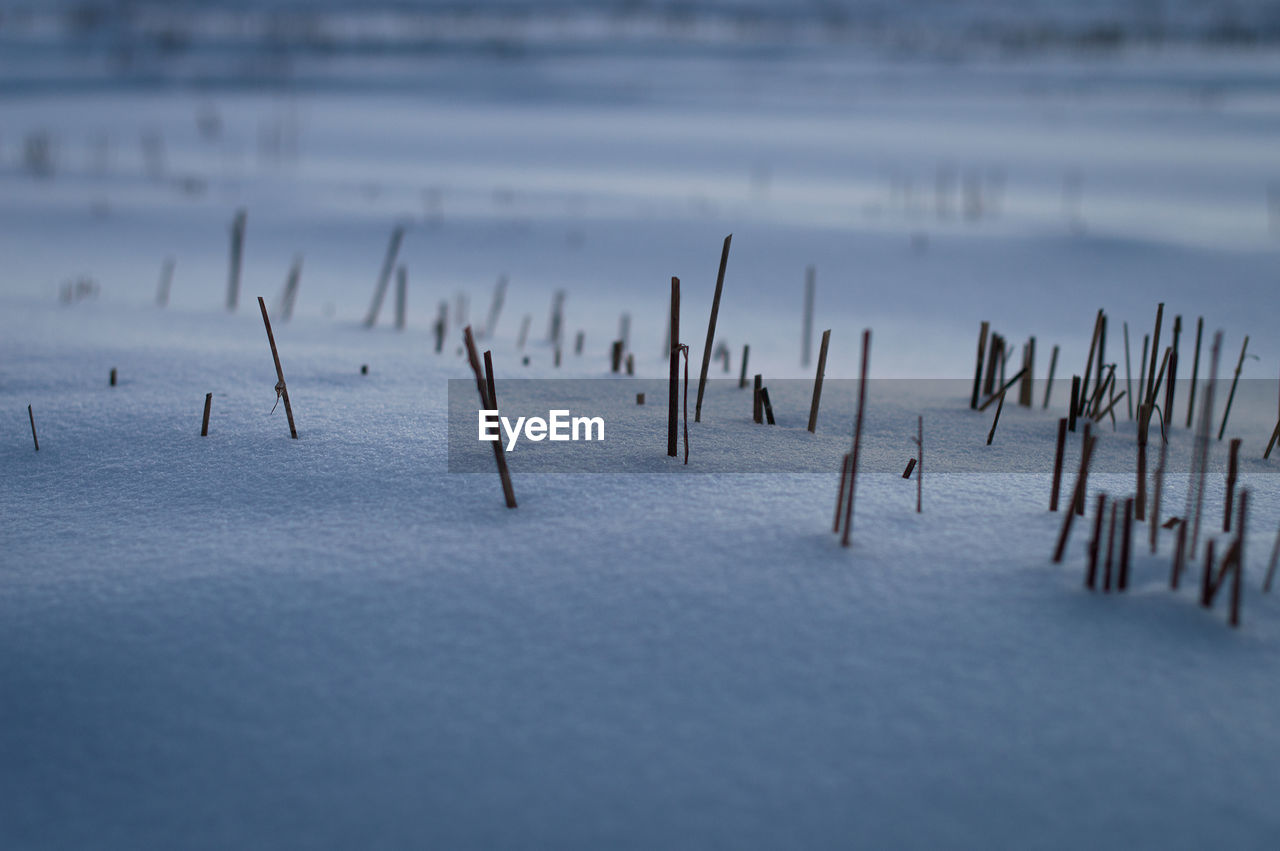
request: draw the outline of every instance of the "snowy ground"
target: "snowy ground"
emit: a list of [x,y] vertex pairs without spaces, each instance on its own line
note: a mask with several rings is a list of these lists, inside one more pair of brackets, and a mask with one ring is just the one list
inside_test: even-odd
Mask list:
[[[1280,519],[1279,458],[1260,459],[1276,415],[1280,55],[1266,45],[1233,53],[1197,45],[943,61],[834,47],[545,50],[501,61],[465,52],[442,59],[312,60],[297,86],[161,87],[136,80],[51,82],[48,57],[18,38],[41,61],[11,73],[0,101],[0,845],[7,847],[884,847],[1269,847],[1280,826],[1272,787],[1280,757],[1272,660],[1280,646],[1280,597],[1259,590]],[[1169,592],[1170,535],[1155,556],[1138,546],[1132,591],[1106,596],[1081,589],[1089,517],[1078,523],[1063,565],[1049,563],[1061,516],[1046,511],[1061,385],[1048,412],[1006,404],[993,446],[984,445],[992,414],[968,411],[964,382],[873,382],[851,549],[830,534],[838,467],[851,430],[860,330],[873,328],[872,378],[968,378],[981,319],[1017,343],[1037,335],[1037,380],[1060,344],[1059,378],[1082,371],[1096,310],[1109,312],[1108,361],[1118,358],[1127,321],[1135,362],[1159,301],[1183,319],[1181,378],[1187,378],[1196,317],[1224,336],[1219,379],[1229,379],[1246,333],[1250,355],[1227,435],[1242,438],[1242,486],[1251,492],[1242,628],[1197,605],[1194,581]],[[565,398],[610,422],[624,473],[538,473],[534,455],[511,454],[518,510],[504,509],[495,473],[450,473],[449,379],[469,379],[455,323],[439,356],[430,329],[442,300],[480,325],[499,275],[511,283],[492,348],[501,399],[520,400],[518,378],[604,379],[621,312],[628,311],[643,408],[626,381],[565,381]],[[780,426],[752,425],[747,391],[715,384],[691,433],[688,470],[666,457],[663,333],[671,275],[680,276],[695,381],[722,238],[734,233],[717,335],[771,385]],[[817,267],[817,328],[834,332],[818,434],[804,432],[809,382],[799,343],[804,268]],[[403,222],[409,328],[360,327],[391,227]],[[1131,494],[1135,427],[1121,402],[1118,429],[1103,423],[1091,493]],[[228,226],[237,207],[249,211],[240,309],[224,310]],[[301,439],[289,440],[255,296],[270,305]],[[555,290],[564,290],[566,339],[583,330],[585,350],[554,367],[547,315]],[[925,513],[914,514],[915,483],[901,478],[918,412],[925,416]],[[293,321],[277,313],[284,276],[295,253],[305,258]],[[1169,445],[1174,470],[1190,456],[1183,383]],[[1221,517],[1225,448],[1216,446],[1205,513]],[[163,258],[176,260],[169,307],[153,304]],[[97,295],[62,304],[62,285],[85,276]],[[1174,474],[1165,515],[1183,513],[1187,480]],[[204,393],[214,393],[209,437],[198,436]],[[33,453],[26,405],[32,405],[41,441]]]

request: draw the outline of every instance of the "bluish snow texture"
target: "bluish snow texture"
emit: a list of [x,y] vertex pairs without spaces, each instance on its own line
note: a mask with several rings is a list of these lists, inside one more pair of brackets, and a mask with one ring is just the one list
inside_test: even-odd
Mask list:
[[[1279,192],[1280,58],[1268,45],[1240,51],[1147,46],[1095,55],[1061,51],[947,61],[832,45],[758,49],[547,50],[496,59],[483,52],[405,60],[394,86],[382,61],[347,49],[297,65],[298,87],[172,89],[138,70],[98,74],[92,52],[66,76],[5,16],[0,32],[40,58],[0,94],[0,848],[956,847],[1271,848],[1280,829],[1274,781],[1280,771],[1280,595],[1259,590],[1280,519],[1279,456],[1260,460],[1276,412]],[[1062,515],[1046,512],[1054,435],[1066,395],[1039,409],[1051,346],[1060,344],[1059,379],[1083,370],[1095,310],[1108,310],[1107,361],[1119,361],[1128,322],[1134,374],[1158,301],[1183,320],[1179,377],[1188,378],[1196,319],[1223,333],[1215,425],[1245,333],[1251,354],[1227,434],[1242,438],[1242,486],[1250,491],[1242,628],[1197,604],[1198,561],[1178,594],[1168,591],[1171,534],[1151,556],[1139,523],[1130,592],[1092,595],[1081,587],[1094,493],[1131,494],[1134,423],[1099,424],[1099,466],[1062,566],[1049,563]],[[481,324],[499,274],[512,282],[491,347],[500,389],[513,378],[604,378],[621,311],[629,311],[638,375],[660,388],[669,277],[680,275],[695,382],[722,236],[735,234],[717,335],[775,387],[778,427],[752,425],[747,391],[713,387],[691,432],[688,470],[665,456],[665,393],[639,407],[611,381],[575,391],[573,406],[615,422],[630,474],[541,474],[512,452],[518,510],[504,509],[495,473],[447,473],[447,379],[469,379],[456,322],[439,356],[430,329],[442,300]],[[851,549],[830,533],[840,459],[851,433],[859,333],[873,327],[871,377],[968,378],[980,319],[1018,343],[1037,335],[1036,408],[1005,407],[993,446],[984,446],[994,409],[973,414],[954,384],[911,384],[916,395],[871,395]],[[360,327],[391,227],[407,222],[408,329]],[[804,432],[812,367],[799,363],[800,297],[806,265],[817,266],[817,328],[834,330],[818,435]],[[228,225],[237,206],[249,210],[240,309],[223,310]],[[270,305],[301,439],[289,440],[255,296]],[[1214,445],[1202,530],[1222,547],[1225,445]],[[915,515],[915,482],[901,479],[919,412],[925,415],[924,514]],[[556,289],[566,290],[564,365],[555,369],[546,313]],[[279,315],[280,289],[294,253],[306,256],[294,319]],[[822,474],[709,473],[818,457]],[[1191,452],[1181,388],[1169,451],[1182,470]],[[177,259],[169,308],[152,304],[163,257]],[[1169,478],[1164,517],[1184,512],[1186,476]],[[61,285],[85,275],[98,295],[62,305]],[[947,474],[931,452],[988,472]],[[214,393],[209,437],[198,436],[204,393]],[[32,452],[26,406],[33,405],[41,447]],[[1073,483],[1079,435],[1068,448],[1066,487]]]

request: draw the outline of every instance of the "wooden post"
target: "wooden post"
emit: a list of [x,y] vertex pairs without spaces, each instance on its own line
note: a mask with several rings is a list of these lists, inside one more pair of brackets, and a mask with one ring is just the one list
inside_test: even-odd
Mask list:
[[[1077,501],[1082,502],[1085,494],[1087,472],[1093,445],[1097,438],[1086,435],[1082,443],[1082,449],[1080,467],[1072,494],[1072,506],[1076,505]],[[1063,522],[1055,548],[1053,559],[1053,563],[1061,563],[1074,519],[1077,512],[1069,509],[1064,513]]]
[[1226,426],[1241,373],[1243,364],[1246,354],[1249,337],[1245,335],[1241,351],[1234,374],[1230,389],[1217,439],[1221,441],[1224,435]]
[[1076,428],[1078,402],[1081,386],[1081,380],[1079,376],[1072,376],[1072,381],[1071,396],[1068,415],[1068,427],[1070,431],[1074,433]]
[[678,401],[678,370],[680,337],[679,330],[680,296],[680,283],[678,277],[672,277],[671,282],[669,371],[669,399],[667,445],[667,454],[671,457],[677,457]]
[[846,489],[851,457],[849,453],[844,453],[841,465],[841,476],[834,521],[833,526],[833,533],[839,533],[842,516],[843,503]]
[[849,490],[846,502],[842,546],[849,547],[850,541],[853,508],[856,488],[856,477],[858,466],[862,428],[865,408],[871,332],[868,328],[863,333],[858,400],[850,465]]
[[986,445],[991,446],[994,436],[1002,410],[1006,392],[1002,390],[999,394],[999,400],[994,418],[987,438]]
[[762,384],[762,375],[757,373],[754,377],[753,396],[753,422],[757,424],[763,423],[763,408],[761,396]]
[[260,295],[258,300],[267,335],[269,342],[278,379],[277,392],[283,401],[292,439],[298,437],[291,409],[290,400],[270,322],[264,300]]
[[163,261],[162,268],[157,290],[156,302],[159,307],[166,307],[169,300],[172,278],[175,266],[175,261],[172,257],[168,257]]
[[1223,524],[1223,532],[1230,532],[1234,501],[1234,497],[1238,474],[1238,459],[1239,451],[1242,441],[1238,438],[1230,440],[1228,471],[1226,481],[1225,500]]
[[240,285],[242,259],[246,220],[246,212],[242,207],[235,214],[231,228],[231,237],[228,278],[227,309],[233,313],[237,308]]
[[802,349],[801,366],[806,368],[809,364],[811,357],[811,340],[815,299],[816,275],[816,268],[811,265],[806,268],[804,299],[804,310],[802,330]]
[[1119,591],[1125,591],[1128,587],[1132,548],[1133,502],[1131,497],[1125,501],[1124,507],[1120,562],[1117,587]]
[[500,275],[496,283],[487,317],[483,336],[490,339],[495,333],[496,326],[505,300],[505,294],[508,282],[506,275]]
[[1055,452],[1049,509],[1052,512],[1057,512],[1058,508],[1063,467],[1067,429],[1067,418],[1060,418],[1058,422],[1057,439]]
[[987,342],[990,327],[988,321],[982,321],[977,351],[977,360],[970,405],[970,409],[976,409],[979,401]]
[[724,239],[721,257],[709,320],[707,334],[701,367],[695,407],[695,422],[700,422],[700,414],[711,356],[715,332],[732,234],[728,234]]
[[831,330],[827,329],[823,332],[813,392],[811,407],[808,424],[808,429],[811,433],[815,433],[828,350]]
[[1196,341],[1194,351],[1193,363],[1186,422],[1186,427],[1191,428],[1192,424],[1196,393],[1203,327],[1203,317],[1198,317],[1197,325]]
[[485,374],[485,386],[487,393],[487,409],[492,410],[498,410],[498,405],[496,397],[496,388],[492,361],[491,350],[486,350],[483,355]]
[[769,396],[767,387],[762,387],[760,391],[760,398],[763,408],[767,424],[774,425],[776,424]]
[[745,344],[744,343],[741,364],[741,368],[739,384],[739,389],[742,389],[746,387],[746,380],[748,364],[749,349],[749,345]]
[[397,225],[392,232],[381,269],[376,284],[372,302],[364,320],[365,328],[371,328],[375,325],[396,261],[404,232],[403,225]]
[[1087,550],[1088,559],[1085,583],[1085,587],[1094,590],[1097,584],[1098,564],[1101,545],[1102,530],[1104,521],[1107,496],[1103,493],[1099,493],[1096,500],[1095,515],[1092,533]]
[[396,270],[396,331],[404,331],[405,309],[409,299],[409,272],[401,265]]
[[1045,388],[1044,400],[1042,408],[1047,409],[1050,399],[1051,392],[1055,374],[1059,351],[1059,346],[1054,344],[1051,354],[1048,376]]
[[201,432],[201,436],[207,436],[209,424],[212,398],[213,393],[209,392],[206,396],[204,405]]
[[29,418],[33,437],[33,441],[35,449],[34,451],[38,452],[39,450],[38,438],[35,425],[32,406],[29,403],[28,408]]
[[[482,406],[488,404],[488,391],[484,374],[482,372],[477,350],[470,326],[465,326],[464,331],[464,339],[468,360],[474,374]],[[509,472],[505,458],[505,452],[501,439],[491,442],[493,449],[507,508],[515,509],[517,505]]]

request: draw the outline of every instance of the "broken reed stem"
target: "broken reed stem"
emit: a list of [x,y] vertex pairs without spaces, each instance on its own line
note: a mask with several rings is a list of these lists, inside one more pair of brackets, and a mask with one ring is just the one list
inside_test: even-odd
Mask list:
[[1271,555],[1270,560],[1263,586],[1263,592],[1269,592],[1278,564],[1280,564],[1280,531],[1278,531]]
[[757,373],[754,377],[753,394],[753,422],[757,424],[763,423],[763,408],[761,395],[762,387],[762,375]]
[[1050,401],[1050,397],[1059,353],[1059,345],[1054,345],[1052,349],[1047,381],[1046,382],[1044,398],[1042,409],[1047,409]]
[[292,439],[298,438],[291,408],[290,400],[270,322],[264,299],[259,295],[258,300],[271,350],[278,379],[277,391],[283,401]]
[[1247,347],[1249,340],[1248,334],[1244,339],[1240,354],[1232,381],[1221,424],[1217,437],[1220,442],[1223,438],[1234,397],[1240,377],[1244,360],[1246,356]]
[[496,397],[496,388],[492,361],[491,350],[486,350],[483,356],[485,375],[485,383],[487,394],[487,410],[498,410],[498,405]]
[[1146,451],[1147,453],[1149,421],[1153,410],[1149,404],[1145,403],[1139,407],[1138,419],[1137,442],[1136,493],[1136,516],[1139,521],[1145,520],[1146,496],[1147,462]]
[[808,424],[808,429],[811,433],[815,433],[828,350],[831,330],[827,329],[823,332],[815,378],[811,407]]
[[1239,500],[1239,512],[1237,520],[1237,538],[1235,548],[1234,572],[1229,623],[1232,627],[1238,627],[1240,622],[1240,611],[1243,571],[1245,552],[1247,507],[1249,495],[1248,490],[1241,490]]
[[448,311],[448,305],[446,301],[440,301],[438,308],[437,318],[434,324],[435,344],[435,352],[438,354],[442,352],[444,339],[446,335]]
[[508,278],[502,274],[497,280],[486,320],[483,336],[490,339],[495,332],[497,322],[504,304]]
[[833,526],[833,533],[839,533],[844,499],[849,470],[851,456],[850,453],[844,453],[841,465],[841,476],[834,521]]
[[760,391],[760,398],[767,424],[772,425],[776,424],[767,387],[762,387]]
[[1185,565],[1187,537],[1187,524],[1184,520],[1179,522],[1172,565],[1170,585],[1172,590],[1178,590],[1181,574]]
[[1097,313],[1085,370],[1082,376],[1080,391],[1081,397],[1076,401],[1079,406],[1078,413],[1084,413],[1084,406],[1086,402],[1089,383],[1094,361],[1102,331],[1104,312],[1100,308]]
[[524,314],[517,340],[517,349],[522,350],[525,348],[532,318],[530,314]]
[[1280,438],[1280,420],[1278,420],[1275,428],[1274,428],[1263,456],[1264,460],[1268,459],[1274,446]]
[[707,334],[701,367],[695,409],[695,422],[700,422],[700,415],[706,381],[711,358],[714,337],[732,235],[731,233],[724,238],[721,257],[709,320]]
[[1023,351],[1023,362],[1022,381],[1019,387],[1019,405],[1025,407],[1031,407],[1033,402],[1033,385],[1035,350],[1035,337],[1031,336]]
[[112,367],[109,373],[109,386],[117,386],[117,368]]
[[673,276],[671,282],[670,321],[669,329],[671,345],[669,356],[669,399],[667,445],[667,453],[669,457],[676,457],[678,448],[678,392],[679,340],[680,282],[678,278]]
[[1168,442],[1162,440],[1160,444],[1160,454],[1157,468],[1155,474],[1154,490],[1149,524],[1150,528],[1150,551],[1153,555],[1157,552],[1158,542],[1158,534],[1161,527],[1163,484],[1167,462]]
[[1098,562],[1100,551],[1102,529],[1105,515],[1106,494],[1100,492],[1097,496],[1092,534],[1087,549],[1088,556],[1085,586],[1091,590],[1095,589],[1097,584]]
[[917,513],[922,513],[922,489],[924,465],[923,462],[923,434],[922,415],[918,415],[918,432],[916,441],[918,449],[917,497],[917,505],[916,509]]
[[564,290],[558,290],[554,292],[550,315],[548,334],[548,341],[558,348],[561,340],[563,321],[563,311],[566,294]]
[[1212,578],[1215,557],[1215,541],[1211,538],[1207,543],[1205,557],[1202,569],[1200,596],[1200,604],[1205,607],[1210,607],[1214,593]]
[[1070,400],[1068,416],[1068,427],[1070,431],[1074,433],[1076,429],[1077,411],[1077,405],[1081,387],[1081,380],[1079,376],[1072,376],[1071,396]]
[[983,370],[990,325],[988,321],[982,321],[978,343],[975,373],[970,405],[970,409],[976,409],[979,401],[981,389]]
[[1058,422],[1057,439],[1054,460],[1054,464],[1049,509],[1052,512],[1058,511],[1058,507],[1063,466],[1067,428],[1067,418],[1060,418]]
[[1142,359],[1140,365],[1137,398],[1139,408],[1145,399],[1144,389],[1146,385],[1146,378],[1148,353],[1150,342],[1150,334],[1144,334]]
[[364,320],[365,328],[372,328],[376,323],[397,257],[400,246],[404,233],[403,225],[397,225],[392,232],[375,287],[372,302]]
[[742,389],[746,387],[746,382],[748,363],[749,349],[749,345],[745,344],[744,343],[741,364],[741,368],[739,384],[739,389]]
[[914,457],[908,459],[908,463],[905,469],[902,477],[909,480],[913,471],[914,471],[917,465],[917,459]]
[[1110,506],[1110,520],[1108,528],[1106,560],[1104,574],[1104,591],[1109,593],[1112,589],[1115,536],[1117,523],[1118,501],[1112,500]]
[[1115,428],[1115,422],[1114,409],[1118,402],[1127,397],[1127,391],[1121,391],[1119,395],[1112,397],[1107,407],[1098,413],[1095,420],[1100,422],[1106,416],[1111,415],[1113,420],[1113,431]]
[[[464,340],[468,362],[474,375],[481,404],[488,410],[493,410],[489,406],[490,399],[485,375],[482,371],[481,365],[471,327],[469,325],[464,328]],[[517,504],[505,456],[505,451],[501,440],[491,441],[507,508],[515,509]]]
[[1236,438],[1230,441],[1228,470],[1226,484],[1223,526],[1223,532],[1230,532],[1234,501],[1234,497],[1238,474],[1238,457],[1242,439]]
[[1126,378],[1126,393],[1128,397],[1128,418],[1132,421],[1134,412],[1133,407],[1131,368],[1129,334],[1127,322],[1122,322],[1125,354]]
[[1175,386],[1179,352],[1179,345],[1182,328],[1182,315],[1175,315],[1172,333],[1172,352],[1169,370],[1169,380],[1166,386],[1165,419],[1172,423],[1173,409],[1175,398]]
[[404,331],[406,323],[407,291],[407,269],[402,265],[397,268],[397,276],[395,302],[395,327],[397,331]]
[[611,372],[615,374],[619,373],[622,367],[623,353],[623,345],[620,339],[613,342],[611,348]]
[[29,417],[33,439],[34,447],[34,451],[39,452],[39,447],[38,438],[35,425],[32,406],[29,403],[28,408]]
[[811,359],[811,341],[815,298],[816,278],[816,268],[811,265],[806,268],[801,349],[802,347],[801,367],[807,367]]
[[859,455],[866,396],[871,331],[867,329],[863,333],[858,400],[851,457],[848,498],[845,507],[845,515],[842,545],[847,548],[850,544],[850,539]]
[[993,401],[997,401],[998,398],[1002,398],[1007,391],[1009,389],[1019,382],[1027,370],[1025,366],[1019,372],[1006,382],[1004,382],[996,392],[979,406],[979,412],[985,411]]
[[231,236],[228,277],[227,310],[233,312],[237,309],[240,284],[242,259],[246,220],[246,211],[242,208],[237,210],[231,228]]
[[986,373],[982,385],[984,395],[991,395],[994,389],[998,369],[1002,359],[1003,339],[1000,335],[992,333],[989,346]]
[[625,359],[625,371],[628,376],[634,376],[634,353],[628,352]]
[[212,397],[214,395],[210,392],[206,394],[204,405],[201,432],[201,436],[207,436],[210,418]]
[[579,330],[576,334],[575,339],[574,352],[575,356],[581,356],[583,350],[585,339],[585,332]]
[[[1086,434],[1083,440],[1080,467],[1072,494],[1072,508],[1078,503],[1082,505],[1087,484],[1087,473],[1094,444],[1098,438]],[[1077,512],[1070,509],[1064,512],[1063,522],[1052,559],[1054,563],[1061,563],[1075,516]]]
[[1148,380],[1146,398],[1146,403],[1154,403],[1156,394],[1155,383],[1156,366],[1155,362],[1156,353],[1160,351],[1160,340],[1164,303],[1160,302],[1158,306],[1154,330],[1151,341],[1151,359],[1148,365]]
[[1197,477],[1196,485],[1188,490],[1188,505],[1187,518],[1192,524],[1192,528],[1189,558],[1194,560],[1198,549],[1198,540],[1202,514],[1209,448],[1209,438],[1222,338],[1222,331],[1215,332],[1210,355],[1210,370],[1202,402],[1201,420],[1198,425],[1193,456],[1192,469]]
[[157,290],[156,302],[159,307],[166,307],[169,300],[172,278],[175,266],[175,261],[172,257],[168,257],[163,262]]
[[987,438],[986,445],[991,446],[1002,410],[1006,393],[1003,389],[999,394],[999,400],[994,418]]
[[296,254],[293,260],[286,281],[281,301],[281,321],[290,321],[296,300],[303,260],[302,254]]
[[1192,425],[1196,394],[1203,328],[1203,317],[1198,317],[1197,324],[1196,342],[1194,350],[1193,365],[1186,421],[1186,426],[1189,430]]
[[1132,545],[1133,513],[1133,498],[1128,498],[1125,502],[1123,508],[1123,522],[1120,561],[1117,588],[1121,591],[1127,590],[1129,579]]
[[[1085,495],[1087,490],[1087,482],[1089,469],[1086,465],[1082,471],[1081,489],[1074,502],[1075,513],[1083,516],[1084,512]],[[1090,424],[1086,423],[1084,427],[1082,442],[1088,445],[1091,453],[1093,446],[1096,441],[1096,437],[1092,437],[1090,433]]]

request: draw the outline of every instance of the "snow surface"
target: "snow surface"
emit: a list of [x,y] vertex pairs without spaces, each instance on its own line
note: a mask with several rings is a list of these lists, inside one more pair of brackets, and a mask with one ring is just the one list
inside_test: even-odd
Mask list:
[[[1278,222],[1280,57],[1270,46],[1229,53],[1188,46],[944,61],[807,45],[778,51],[550,50],[501,61],[468,52],[438,64],[405,59],[406,85],[344,50],[298,72],[303,86],[180,88],[121,77],[4,86],[0,131],[0,843],[5,848],[161,847],[1271,847],[1277,834],[1279,596],[1259,590],[1280,520],[1279,457],[1260,459],[1276,415]],[[1100,424],[1097,465],[1063,565],[1049,563],[1062,515],[1046,511],[1062,382],[1040,410],[1050,347],[1061,345],[1058,379],[1083,370],[1095,310],[1109,312],[1108,360],[1116,360],[1128,322],[1134,371],[1158,301],[1183,319],[1181,377],[1188,378],[1196,318],[1223,334],[1215,423],[1245,334],[1250,347],[1227,435],[1242,438],[1241,484],[1250,494],[1242,628],[1197,605],[1198,562],[1179,593],[1169,592],[1170,533],[1151,556],[1139,523],[1132,590],[1105,596],[1081,588],[1093,493],[1131,494],[1134,423]],[[430,329],[440,303],[463,295],[478,326],[500,274],[511,282],[492,348],[500,401],[557,385],[576,412],[605,415],[619,473],[541,473],[531,446],[510,454],[519,509],[505,509],[490,458],[474,473],[450,472],[449,380],[470,380],[455,323],[439,356]],[[671,275],[682,278],[682,327],[695,381],[722,238],[734,233],[717,335],[770,384],[779,426],[751,424],[748,391],[715,383],[691,432],[689,467],[665,456],[664,327]],[[1037,335],[1036,407],[1005,406],[992,447],[984,445],[992,414],[966,408],[976,333],[982,319],[1015,342]],[[850,550],[830,533],[840,458],[849,445],[862,328],[873,328],[867,430]],[[408,329],[360,327],[392,226],[407,223]],[[800,299],[806,265],[817,266],[817,329],[834,331],[818,434],[804,431],[812,369],[799,363]],[[1184,381],[1173,421],[1165,516],[1184,512],[1189,451]],[[240,308],[224,311],[228,224],[238,206],[249,211]],[[289,440],[255,296],[267,298],[301,438]],[[637,379],[604,381],[621,312],[629,311]],[[925,416],[924,514],[914,514],[915,482],[901,479],[919,412]],[[1204,534],[1222,517],[1226,446],[1214,443]],[[567,292],[562,367],[545,338],[554,291]],[[295,317],[280,316],[280,290],[294,254],[305,256]],[[163,258],[176,259],[169,307],[153,304]],[[61,286],[85,275],[98,294],[64,305]],[[29,140],[49,139],[49,169],[33,168]],[[965,181],[980,187],[981,213],[965,216]],[[214,393],[209,437],[198,435],[206,392]],[[1067,448],[1068,487],[1080,449],[1078,434]],[[523,316],[532,317],[528,346],[515,346]],[[31,451],[28,403],[41,440]]]

